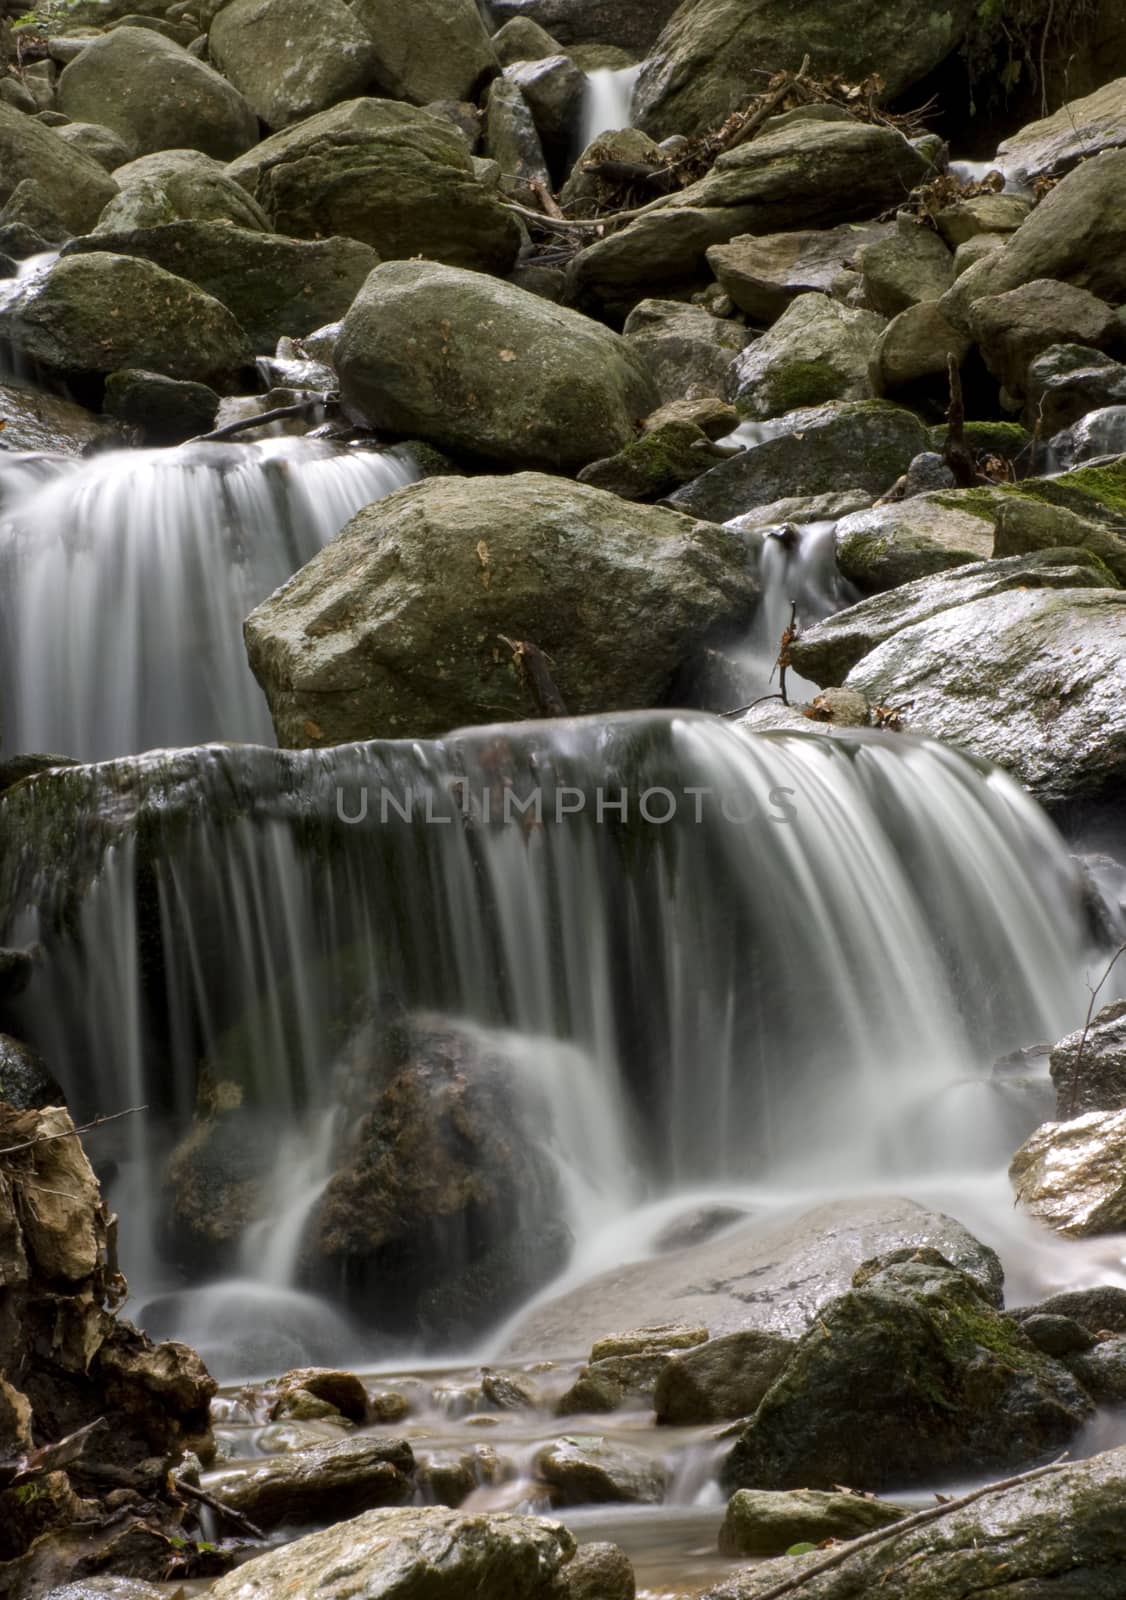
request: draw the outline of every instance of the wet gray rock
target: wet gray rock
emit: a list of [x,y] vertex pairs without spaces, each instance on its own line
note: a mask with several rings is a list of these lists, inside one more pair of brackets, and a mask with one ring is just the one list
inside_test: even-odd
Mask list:
[[1049,550],[1028,555],[972,563],[914,581],[869,598],[805,629],[792,648],[793,667],[803,676],[822,685],[841,685],[855,665],[896,633],[969,601],[1014,589],[1104,587],[1109,574],[1097,560],[1069,550]]
[[118,441],[118,432],[113,423],[72,401],[30,389],[18,388],[0,384],[0,412],[5,449],[58,452],[68,455],[80,455],[88,445],[111,444]]
[[636,1586],[633,1570],[629,1560],[619,1546],[605,1542],[582,1545],[564,1572],[565,1600],[635,1600]]
[[[720,626],[737,628],[749,613],[754,593],[738,536],[655,508],[631,505],[599,490],[534,473],[509,477],[432,478],[368,507],[304,569],[253,613],[247,624],[248,649],[284,744],[307,745],[371,736],[424,735],[464,724],[521,719],[537,709],[498,636],[532,639],[551,659],[555,686],[572,714],[654,704],[678,670]],[[643,637],[627,624],[641,604],[648,619]]]
[[1126,585],[1126,528],[1122,532],[1064,507],[1040,502],[1020,496],[1013,496],[998,507],[993,546],[993,556],[1004,557],[1042,550],[1066,548],[1086,550],[1103,563],[1119,584]]
[[636,306],[627,318],[623,333],[641,356],[663,404],[687,397],[725,396],[731,367],[738,353],[746,347],[750,335],[739,323],[712,316],[705,308],[680,302],[646,299]]
[[64,69],[58,85],[59,107],[72,121],[102,124],[119,136],[135,156],[161,150],[192,148],[219,159],[232,159],[253,146],[258,138],[258,122],[249,104],[231,83],[177,44],[148,28],[122,27],[96,38]]
[[653,1404],[659,1424],[695,1424],[734,1419],[752,1414],[794,1350],[794,1342],[768,1331],[750,1329],[710,1339],[707,1343],[673,1358],[665,1365],[657,1381]]
[[877,342],[872,357],[870,376],[873,392],[881,396],[910,395],[928,384],[948,392],[948,358],[952,354],[960,366],[971,349],[972,341],[969,335],[954,328],[935,301],[923,301],[904,310],[889,323]]
[[841,491],[850,488],[868,490],[877,495],[886,492],[905,471],[913,458],[930,445],[926,429],[914,414],[883,401],[833,403],[787,414],[791,431],[768,440],[716,466],[671,497],[670,503],[680,510],[721,522],[745,513],[754,507],[791,496],[807,496]]
[[1056,1315],[1070,1317],[1093,1334],[1107,1331],[1114,1334],[1126,1334],[1126,1289],[1116,1285],[1103,1285],[1092,1288],[1064,1291],[1032,1306],[1018,1308],[1009,1314],[1018,1320],[1033,1315]]
[[484,150],[506,177],[522,185],[535,181],[541,182],[551,189],[547,161],[531,111],[518,82],[508,77],[499,77],[490,86],[486,104],[484,128]]
[[743,418],[762,421],[798,409],[836,400],[861,400],[873,397],[868,373],[872,352],[887,322],[871,311],[848,309],[823,294],[798,295],[769,330],[737,357],[728,374],[728,393]]
[[491,277],[423,262],[386,263],[371,274],[345,318],[335,357],[344,397],[371,425],[490,461],[568,471],[609,455],[632,439],[640,419],[656,408],[658,396],[633,344],[600,325]]
[[796,1543],[820,1544],[826,1540],[849,1540],[902,1520],[907,1513],[901,1508],[864,1495],[808,1490],[777,1491],[742,1489],[730,1497],[719,1537],[720,1553],[730,1556],[773,1557],[782,1555]]
[[404,26],[403,12],[396,0],[356,0],[352,12],[376,45],[377,63],[374,79],[377,90],[393,99],[404,99],[420,106],[438,100],[475,101],[485,82],[500,70],[475,0],[420,0],[411,6],[409,26]]
[[697,1320],[716,1337],[757,1327],[790,1338],[799,1337],[825,1304],[844,1292],[862,1260],[899,1246],[932,1246],[974,1274],[999,1304],[1001,1271],[997,1257],[953,1220],[905,1200],[882,1198],[821,1206],[796,1218],[747,1223],[712,1241],[612,1270],[529,1312],[510,1333],[506,1356],[520,1358],[586,1350],[607,1326],[624,1325],[641,1314],[654,1320]]
[[1115,324],[1110,306],[1085,290],[1048,279],[1036,279],[1002,294],[986,296],[974,301],[967,313],[970,332],[980,348],[987,366],[1009,395],[1017,399],[1026,393],[1028,365],[1052,345],[1075,344],[1101,348],[1113,337]]
[[1099,1405],[1120,1406],[1126,1403],[1126,1338],[1110,1338],[1094,1344],[1093,1348],[1068,1358],[1067,1365],[1077,1380]]
[[1020,1319],[1018,1324],[1025,1336],[1045,1354],[1061,1359],[1073,1355],[1085,1353],[1097,1344],[1096,1337],[1071,1318],[1055,1314],[1035,1312]]
[[1090,1401],[1063,1366],[1042,1354],[986,1297],[973,1279],[954,1269],[934,1250],[892,1252],[862,1266],[847,1293],[823,1308],[725,1460],[721,1476],[726,1487],[831,1489],[838,1485],[875,1490],[892,1486],[1026,1465],[1066,1443],[1092,1414]]
[[549,1486],[553,1503],[558,1506],[568,1506],[611,1503],[658,1504],[663,1500],[669,1481],[669,1473],[660,1460],[645,1451],[595,1435],[576,1435],[554,1441],[538,1450],[533,1461],[533,1470],[540,1479]]
[[847,516],[838,524],[835,537],[838,566],[843,575],[867,596],[987,558],[992,553],[993,530],[989,522],[973,512],[961,510],[925,494]]
[[559,175],[566,173],[573,149],[587,81],[585,74],[565,55],[557,54],[540,60],[520,62],[506,69],[506,77],[518,86],[530,111],[550,168]]
[[937,233],[910,218],[880,240],[860,246],[858,253],[865,304],[889,318],[918,303],[938,300],[953,283],[954,265],[950,251]]
[[38,1054],[19,1041],[0,1032],[0,1100],[19,1110],[28,1110],[63,1104],[64,1098],[61,1089],[48,1070],[46,1064]]
[[1063,1122],[1050,1122],[1041,1126],[1013,1157],[1008,1173],[1020,1205],[1040,1222],[1072,1238],[1120,1231],[1126,1226],[1126,1110],[1109,1112],[1091,1111]]
[[891,235],[890,224],[872,224],[862,229],[852,224],[828,229],[736,237],[707,251],[707,263],[735,305],[757,323],[773,323],[797,296],[811,292],[830,293],[847,268],[856,271],[858,252]]
[[1126,403],[1126,367],[1108,354],[1082,345],[1064,344],[1049,347],[1034,358],[1028,366],[1025,378],[1026,410],[1032,420],[1041,419],[1041,431],[1050,437],[1078,422],[1092,411]]
[[312,10],[301,0],[229,0],[216,15],[209,32],[209,59],[240,92],[267,128],[275,131],[367,90],[374,78],[380,60],[373,39],[357,14],[340,0],[320,0]]
[[408,1441],[361,1435],[270,1458],[259,1465],[224,1470],[209,1478],[208,1492],[261,1527],[271,1528],[284,1524],[308,1525],[330,1518],[337,1520],[379,1507],[401,1505],[411,1498],[414,1457]]
[[1069,1034],[1053,1048],[1050,1058],[1051,1077],[1057,1091],[1057,1116],[1062,1120],[1074,1114],[1092,1111],[1117,1111],[1126,1108],[1126,1001],[1115,1001],[1101,1009],[1093,1018],[1090,1028]]
[[104,407],[107,414],[130,426],[139,428],[144,444],[156,446],[177,444],[210,431],[214,426],[220,403],[220,396],[206,385],[168,378],[160,374],[136,369],[126,369],[110,375],[106,383]]
[[1017,181],[1026,181],[1041,175],[1058,175],[1090,157],[1094,152],[1126,145],[1126,78],[1117,78],[1084,97],[1070,100],[1050,116],[1027,125],[1001,143],[997,157]]
[[56,133],[0,101],[0,207],[6,206],[21,183],[34,182],[44,201],[61,224],[71,232],[81,232],[95,225],[101,210],[117,193],[117,184],[94,159],[60,140]]

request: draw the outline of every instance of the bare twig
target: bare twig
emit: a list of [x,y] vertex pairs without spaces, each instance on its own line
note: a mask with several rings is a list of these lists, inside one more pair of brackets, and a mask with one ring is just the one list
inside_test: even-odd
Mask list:
[[205,1491],[179,1478],[173,1478],[176,1489],[186,1497],[206,1506],[237,1528],[252,1537],[261,1540],[266,1540],[266,1533],[242,1513]]
[[759,697],[755,700],[747,704],[718,714],[722,719],[729,719],[747,712],[759,704],[771,700],[784,698],[777,692],[772,692]]
[[530,186],[545,213],[555,220],[564,220],[563,214],[557,202],[542,178],[533,177],[530,182]]
[[1055,1462],[979,1488],[956,1499],[952,1499],[854,1540],[845,1542],[829,1556],[805,1569],[801,1574],[785,1580],[756,1596],[756,1600],[776,1600],[799,1589],[814,1578],[841,1565],[855,1553],[896,1538],[966,1507],[984,1497],[1008,1490],[1060,1470],[1067,1452]]
[[258,415],[233,422],[211,432],[194,437],[188,443],[219,442],[255,428],[286,419],[305,416],[327,407],[337,399],[335,392],[323,392],[310,399],[271,409]]
[[129,1108],[113,1114],[98,1116],[88,1123],[57,1133],[40,1135],[19,1144],[0,1149],[0,1158],[12,1155],[48,1142],[80,1135],[113,1121],[148,1110],[148,1105]]
[[1090,1000],[1083,1029],[1081,1035],[1071,1079],[1068,1107],[1068,1118],[1075,1116],[1082,1065],[1086,1046],[1093,1020],[1095,1005],[1099,994],[1119,959],[1126,953],[1126,942],[1119,946],[1110,959],[1097,985],[1090,990]]
[[727,148],[732,149],[737,148],[752,139],[762,125],[805,76],[810,66],[810,57],[807,52],[796,75],[787,74],[775,90],[770,93],[729,142]]

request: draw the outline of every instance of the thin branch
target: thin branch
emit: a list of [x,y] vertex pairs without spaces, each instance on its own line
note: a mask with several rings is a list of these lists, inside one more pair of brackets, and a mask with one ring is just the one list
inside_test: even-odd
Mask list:
[[772,692],[759,697],[755,700],[747,704],[718,714],[722,719],[729,719],[747,712],[759,704],[773,699],[783,699],[782,695],[777,692]]
[[1058,1471],[1066,1458],[1066,1452],[1053,1463],[979,1488],[959,1498],[950,1500],[856,1539],[844,1543],[825,1559],[809,1567],[799,1575],[789,1578],[756,1596],[756,1600],[776,1600],[799,1589],[814,1578],[841,1565],[855,1553],[896,1538],[966,1507],[980,1499],[992,1494],[1002,1492]]
[[565,220],[563,213],[547,185],[542,178],[533,177],[530,182],[530,186],[542,208],[543,212],[555,220]]
[[16,1145],[0,1149],[0,1158],[12,1155],[48,1142],[77,1136],[119,1119],[148,1110],[148,1105],[129,1108],[117,1113],[98,1116],[88,1123],[57,1133],[41,1135]]
[[327,408],[336,398],[335,392],[327,391],[306,400],[272,409],[258,415],[233,422],[211,432],[197,436],[186,442],[193,443],[222,441],[242,433],[274,422],[307,415],[321,408]]
[[729,143],[727,149],[734,149],[750,141],[762,125],[805,76],[810,66],[810,57],[808,53],[803,56],[801,65],[796,75],[787,74],[779,85],[761,104]]
[[179,1478],[173,1478],[175,1488],[184,1496],[205,1505],[219,1516],[227,1520],[235,1527],[254,1538],[265,1541],[267,1537],[264,1531],[243,1514],[207,1492]]
[[1096,1001],[1117,962],[1126,952],[1126,942],[1115,951],[1107,965],[1098,983],[1090,992],[1090,999],[1072,1073],[1068,1106],[1068,1118],[1076,1116],[1076,1106],[1083,1058],[1093,1019]]

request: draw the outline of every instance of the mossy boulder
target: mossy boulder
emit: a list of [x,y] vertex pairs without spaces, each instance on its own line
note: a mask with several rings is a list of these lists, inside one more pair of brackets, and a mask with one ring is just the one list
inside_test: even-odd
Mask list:
[[73,120],[103,124],[119,136],[136,156],[159,150],[192,148],[219,159],[232,159],[251,147],[258,139],[258,124],[253,109],[231,83],[184,48],[151,29],[123,26],[96,38],[65,68],[58,82],[58,108]]
[[58,220],[69,232],[79,233],[94,226],[103,207],[112,200],[117,191],[117,183],[97,162],[57,137],[54,131],[0,101],[0,209],[5,206],[18,186],[29,181],[37,184],[39,194]]
[[1092,1414],[1091,1402],[1064,1367],[1041,1353],[983,1294],[979,1285],[932,1250],[904,1251],[864,1265],[854,1277],[852,1290],[822,1310],[723,1464],[721,1478],[727,1488],[830,1489],[839,1484],[872,1490],[1030,1464],[1047,1451],[1063,1447]]
[[224,164],[197,150],[158,151],[123,164],[114,175],[120,190],[103,210],[93,231],[93,237],[155,227],[182,220],[220,222],[244,229],[270,232],[269,219],[244,188],[228,175]]
[[903,1508],[864,1495],[810,1490],[775,1491],[742,1489],[730,1498],[719,1536],[720,1552],[729,1556],[770,1557],[783,1555],[794,1545],[849,1540],[902,1520],[907,1513]]
[[633,308],[625,322],[623,333],[641,356],[663,404],[693,396],[725,396],[732,361],[752,337],[740,323],[711,315],[704,307],[656,299],[644,299]]
[[639,1504],[659,1504],[669,1484],[669,1473],[658,1457],[643,1450],[595,1434],[559,1438],[536,1451],[533,1463],[535,1474],[548,1486],[552,1502],[558,1506],[616,1503]]
[[355,0],[351,10],[375,46],[376,65],[372,81],[379,92],[393,99],[408,101],[420,106],[437,101],[474,101],[487,81],[499,71],[499,65],[475,0],[412,0],[408,23],[399,0]]
[[844,517],[837,526],[835,537],[839,570],[865,594],[872,594],[969,563],[982,561],[992,553],[993,537],[989,524],[974,514],[938,503],[926,494]]
[[363,92],[372,84],[378,63],[377,51],[370,35],[344,0],[321,0],[312,8],[302,0],[231,0],[216,15],[209,32],[209,59],[244,96],[256,115],[274,131]]
[[1121,532],[1059,506],[1050,505],[1020,496],[1013,496],[1000,507],[993,544],[993,556],[1001,557],[1024,554],[1032,551],[1066,548],[1087,550],[1104,563],[1119,584],[1126,585],[1126,528]]
[[751,1329],[715,1338],[668,1361],[657,1380],[654,1402],[658,1423],[676,1425],[695,1424],[734,1419],[752,1414],[793,1353],[795,1342],[765,1330]]
[[836,400],[861,400],[873,397],[868,371],[872,352],[887,322],[872,311],[847,308],[824,295],[814,293],[797,296],[768,331],[753,343],[735,360],[729,374],[729,394],[743,418],[763,421],[798,409]]
[[730,299],[756,323],[774,323],[796,296],[814,292],[829,293],[845,272],[855,273],[859,251],[890,234],[890,225],[877,223],[868,225],[848,224],[832,228],[735,237],[729,243],[715,246],[707,251],[707,263]]
[[386,100],[351,100],[271,136],[228,170],[259,201],[275,229],[303,239],[345,235],[371,245],[385,259],[421,256],[451,265],[501,273],[507,272],[515,261],[521,238],[515,216],[504,210],[497,195],[477,181],[466,141],[455,126],[418,108]]
[[87,384],[123,367],[145,368],[168,376],[223,386],[229,385],[254,356],[245,334],[227,308],[196,286],[147,261],[101,252],[61,259],[43,277],[28,280],[0,309],[0,346],[6,346],[17,358],[54,379]]
[[507,477],[431,478],[365,509],[313,561],[253,612],[245,627],[251,663],[266,692],[281,743],[315,746],[377,736],[427,736],[464,724],[521,719],[538,711],[501,637],[531,640],[551,658],[554,684],[572,714],[658,704],[678,672],[718,630],[741,628],[755,599],[738,536],[658,508],[632,505],[600,490],[535,473]]
[[345,400],[372,425],[485,461],[573,471],[624,446],[659,400],[656,390],[632,345],[600,324],[491,277],[428,263],[394,261],[373,271],[345,318],[334,356]]

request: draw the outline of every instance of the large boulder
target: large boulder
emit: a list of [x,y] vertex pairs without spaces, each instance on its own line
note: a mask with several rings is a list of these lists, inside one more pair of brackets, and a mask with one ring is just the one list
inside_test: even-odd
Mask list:
[[669,1473],[658,1457],[644,1450],[598,1436],[584,1435],[576,1438],[564,1437],[541,1447],[533,1459],[534,1472],[547,1485],[554,1505],[561,1506],[608,1503],[657,1504],[662,1501],[669,1483]]
[[491,277],[428,263],[395,261],[373,271],[345,319],[335,356],[344,398],[375,428],[390,430],[487,461],[569,471],[613,453],[633,437],[641,420],[656,407],[659,397],[638,354],[629,343],[600,324]]
[[778,1557],[797,1543],[821,1544],[824,1540],[850,1540],[904,1519],[905,1509],[864,1495],[808,1490],[781,1491],[741,1489],[731,1496],[720,1532],[719,1545],[721,1553],[731,1556]]
[[437,101],[475,101],[484,83],[500,69],[475,0],[412,0],[408,24],[398,0],[355,0],[352,13],[374,44],[376,61],[372,82],[389,98],[409,101],[420,106]]
[[1126,1110],[1090,1111],[1066,1121],[1043,1124],[1017,1152],[1010,1165],[1009,1174],[1019,1203],[1038,1221],[1072,1238],[1119,1232],[1126,1228]]
[[1016,589],[1106,587],[1109,575],[1101,562],[1074,550],[1050,550],[1023,556],[980,561],[921,578],[863,600],[805,629],[791,647],[792,663],[800,675],[822,686],[840,686],[856,664],[896,633],[967,602]]
[[985,296],[972,302],[967,314],[969,329],[990,370],[1011,397],[1020,398],[1026,393],[1028,367],[1037,356],[1055,344],[1076,344],[1099,349],[1112,340],[1115,333],[1114,313],[1103,300],[1076,286],[1047,279],[1035,279],[1002,294]]
[[116,194],[118,184],[98,163],[58,138],[53,131],[0,101],[0,209],[7,203],[19,184],[33,182],[45,204],[68,231],[78,234],[94,225],[102,209]]
[[1021,495],[1014,495],[998,508],[992,555],[1000,557],[1065,548],[1086,550],[1104,564],[1119,584],[1126,586],[1126,527],[1120,530],[1061,506],[1043,503]]
[[306,239],[345,234],[373,246],[383,259],[422,256],[452,265],[502,273],[510,270],[520,245],[520,231],[514,216],[477,180],[464,138],[453,125],[418,108],[384,100],[360,99],[344,103],[272,136],[230,167],[230,173],[255,196],[278,231]]
[[1001,143],[998,149],[998,160],[1012,179],[1026,184],[1038,176],[1059,176],[1096,151],[1126,146],[1126,78],[1118,78],[1104,85],[1088,96],[1068,101],[1050,116],[1027,125]]
[[1121,645],[1126,634],[1126,593],[1106,588],[1018,590],[984,596],[903,629],[866,656],[849,674],[845,686],[863,691],[873,703],[902,707],[905,728],[946,740],[1005,767],[1045,803],[1057,803],[1078,798],[1110,798],[1126,786],[1126,656]]
[[160,150],[193,148],[219,159],[233,159],[258,141],[257,117],[234,85],[185,49],[149,28],[123,26],[95,39],[64,69],[58,84],[58,108],[72,120],[102,124],[120,136],[136,156]]
[[[285,745],[333,744],[354,738],[438,735],[460,724],[519,719],[536,711],[501,637],[531,640],[552,659],[551,674],[568,710],[573,714],[654,705],[667,693],[675,675],[717,630],[738,628],[749,614],[754,592],[738,536],[656,508],[630,505],[603,491],[530,472],[510,477],[432,478],[366,509],[306,567],[253,612],[245,627],[251,663],[266,691],[280,740]],[[631,620],[646,616],[643,633]]]
[[1118,1600],[1126,1556],[1126,1526],[1117,1511],[1126,1488],[1126,1447],[1085,1460],[1060,1465],[1050,1475],[989,1493],[971,1505],[889,1539],[840,1554],[829,1570],[812,1575],[826,1560],[825,1551],[749,1566],[708,1590],[701,1600],[757,1600],[790,1579],[803,1600],[851,1600],[878,1595],[881,1600],[974,1600],[990,1592],[1024,1600]]
[[887,95],[893,98],[925,76],[957,48],[975,14],[974,0],[953,0],[941,11],[920,0],[908,0],[890,13],[881,0],[854,0],[843,20],[838,7],[823,0],[700,0],[680,7],[658,39],[638,83],[638,123],[656,137],[698,133],[721,124],[730,112],[743,106],[766,74],[797,70],[807,53],[813,69],[857,80],[874,73],[882,77]]
[[649,299],[641,301],[630,313],[622,330],[641,356],[663,404],[688,398],[725,395],[732,362],[751,337],[739,322],[713,316],[705,308],[676,301]]
[[978,1283],[953,1267],[935,1250],[906,1250],[867,1263],[856,1273],[851,1290],[822,1309],[724,1462],[721,1479],[728,1488],[831,1489],[838,1485],[871,1490],[1023,1465],[1065,1444],[1094,1411],[1090,1401],[1063,1366],[1042,1354],[983,1294]]
[[413,1453],[407,1440],[366,1435],[310,1447],[277,1456],[249,1468],[237,1466],[210,1480],[209,1490],[219,1501],[263,1528],[274,1528],[281,1524],[302,1525],[351,1517],[378,1507],[402,1505],[412,1496]]
[[144,259],[199,286],[233,313],[257,353],[272,353],[281,337],[299,337],[342,317],[379,259],[370,247],[353,238],[296,239],[234,227],[218,221],[174,221],[160,226],[97,234],[67,247],[67,256],[93,250]]
[[371,38],[344,0],[320,0],[312,9],[302,0],[230,0],[215,17],[209,33],[209,59],[243,95],[258,117],[273,131],[366,91],[374,79],[379,58]]
[[494,1600],[558,1600],[565,1564],[576,1550],[571,1536],[560,1524],[531,1516],[459,1513],[432,1506],[367,1512],[258,1557],[219,1581],[210,1592],[214,1600],[278,1600],[283,1593],[298,1593],[311,1600],[413,1600],[461,1600],[476,1593]]
[[821,1308],[846,1291],[856,1269],[872,1255],[907,1246],[936,1248],[975,1278],[990,1297],[999,1303],[1002,1277],[999,1259],[954,1220],[904,1199],[884,1198],[823,1205],[797,1217],[750,1222],[715,1239],[616,1267],[529,1311],[509,1334],[506,1355],[521,1359],[586,1351],[608,1327],[636,1326],[637,1322],[695,1322],[709,1329],[713,1337],[761,1328],[794,1339],[815,1323]]
[[183,220],[221,222],[245,229],[270,232],[269,219],[243,187],[227,174],[224,164],[196,150],[170,150],[157,152],[126,163],[114,173],[119,190],[100,215],[94,235],[119,233]]
[[994,535],[991,523],[973,511],[946,504],[925,494],[846,516],[836,525],[835,540],[838,565],[844,576],[865,594],[872,594],[969,563],[981,562],[992,554]]
[[914,414],[883,401],[837,402],[786,414],[787,431],[715,466],[671,497],[670,504],[687,513],[722,522],[760,506],[792,496],[815,496],[855,488],[879,495],[890,489],[916,455],[930,448],[928,431]]
[[1039,421],[1042,435],[1053,436],[1079,422],[1090,413],[1126,403],[1126,366],[1105,353],[1082,345],[1062,344],[1046,348],[1030,362],[1026,374],[1026,413],[1033,422]]
[[908,220],[883,237],[861,246],[858,253],[865,303],[888,317],[894,317],[911,305],[939,299],[953,283],[954,263],[949,249],[936,232],[912,219]]
[[118,442],[115,430],[106,419],[67,399],[33,390],[0,384],[0,430],[3,434],[3,449],[15,451],[43,451],[73,455],[84,455],[87,446],[105,446]]
[[842,121],[801,120],[787,123],[721,155],[705,177],[669,198],[667,202],[581,251],[568,268],[569,293],[578,304],[599,304],[613,310],[658,291],[661,284],[681,285],[705,274],[708,249],[744,234],[768,234],[867,220],[900,200],[930,172],[926,158],[895,131],[846,119]]
[[874,392],[882,396],[930,394],[948,392],[950,355],[961,365],[970,350],[972,341],[968,333],[954,328],[947,320],[936,302],[922,301],[901,311],[885,328],[874,348],[870,369],[870,377]]
[[847,271],[856,271],[858,250],[891,234],[890,226],[876,223],[860,230],[854,223],[831,228],[774,234],[738,236],[707,251],[707,263],[734,304],[759,324],[774,322],[796,296],[816,291],[828,294]]
[[124,367],[142,367],[168,376],[226,385],[254,358],[247,337],[226,307],[194,285],[144,260],[98,252],[57,261],[43,277],[29,279],[0,308],[0,348],[7,347],[18,359],[56,379],[80,384]]
[[812,293],[796,297],[771,328],[736,359],[729,374],[728,392],[742,417],[762,421],[797,409],[835,400],[861,400],[873,397],[868,371],[873,350],[886,324],[884,318],[868,310],[847,308],[823,294]]
[[1093,1110],[1114,1111],[1126,1109],[1126,1001],[1117,1001],[1102,1008],[1093,1018],[1089,1028],[1071,1033],[1057,1043],[1051,1052],[1049,1062],[1051,1077],[1057,1091],[1057,1115],[1061,1120]]

